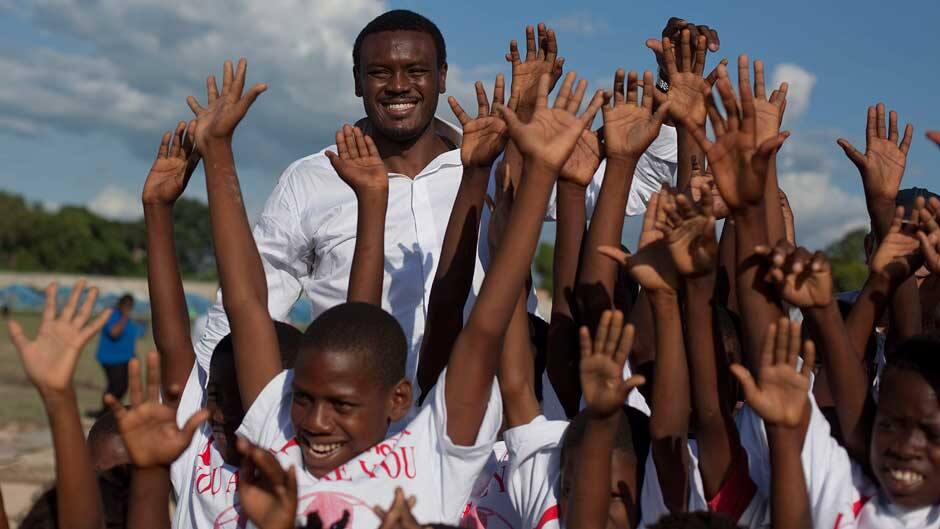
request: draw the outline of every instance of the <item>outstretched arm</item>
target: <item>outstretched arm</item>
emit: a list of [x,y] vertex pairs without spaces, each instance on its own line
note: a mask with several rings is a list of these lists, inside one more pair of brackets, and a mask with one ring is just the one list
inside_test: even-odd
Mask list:
[[[123,441],[134,468],[131,482],[127,527],[147,529],[166,529],[170,527],[168,506],[170,485],[169,466],[180,456],[190,443],[198,426],[208,418],[207,410],[199,410],[189,418],[182,429],[177,426],[175,409],[161,402],[161,375],[157,352],[151,352],[147,357],[147,384],[142,388],[140,362],[136,359],[132,359],[129,366],[129,382],[132,408],[127,409],[117,399],[110,395],[106,396],[106,403],[113,412]],[[179,399],[181,386],[174,386],[169,391],[174,401]]]
[[[623,379],[624,366],[633,343],[634,329],[630,324],[624,325],[624,315],[618,311],[606,311],[601,316],[596,334],[593,341],[586,326],[580,329],[580,376],[585,397],[588,419],[582,445],[579,449],[580,456],[575,465],[569,504],[572,508],[566,517],[566,526],[572,529],[590,529],[605,526],[609,515],[611,472],[611,455],[613,451],[619,421],[627,419],[622,412],[623,403],[633,388],[644,383],[644,377],[637,375],[627,380]],[[636,526],[637,519],[629,519],[630,527]]]
[[247,63],[242,58],[235,73],[231,61],[225,62],[222,91],[218,94],[214,77],[208,78],[208,104],[204,108],[191,96],[188,101],[196,116],[195,133],[196,143],[204,156],[207,190],[214,245],[225,310],[231,324],[236,366],[236,375],[244,409],[248,409],[263,389],[282,369],[276,334],[267,306],[267,286],[260,255],[252,237],[240,189],[232,148],[232,136],[236,127],[257,97],[267,88],[264,84],[253,85],[243,96]]
[[[815,348],[812,341],[801,342],[799,324],[784,318],[768,327],[760,356],[759,374],[756,380],[742,365],[734,365],[731,369],[742,385],[748,404],[763,420],[767,430],[771,462],[771,510],[773,527],[783,529],[812,527],[809,499],[801,459],[801,454],[806,428],[810,419],[810,404],[808,398],[812,368],[815,362]],[[802,348],[803,363],[801,368],[797,368]]]
[[110,316],[110,308],[91,321],[91,314],[97,295],[97,289],[90,288],[83,304],[79,307],[78,302],[86,281],[80,280],[74,286],[66,303],[60,312],[56,313],[56,283],[47,286],[45,306],[36,339],[29,339],[18,322],[10,320],[8,324],[10,337],[21,359],[27,378],[40,394],[49,420],[55,457],[56,485],[58,492],[58,526],[85,529],[100,529],[104,527],[104,520],[101,497],[86,445],[78,408],[76,395],[72,382],[77,362],[83,348],[102,328]]
[[569,73],[552,108],[548,108],[547,97],[550,80],[546,74],[539,81],[538,103],[532,122],[523,124],[512,110],[501,106],[510,134],[526,157],[526,168],[500,249],[495,256],[467,324],[457,339],[450,357],[445,396],[448,410],[448,434],[457,445],[471,445],[475,440],[485,413],[493,379],[497,369],[499,345],[509,323],[515,300],[524,285],[535,249],[550,194],[560,169],[572,151],[581,132],[591,121],[603,102],[602,92],[596,93],[586,111],[580,116],[575,115],[586,90],[586,81],[581,81],[573,94],[574,75]]
[[504,103],[504,79],[500,73],[495,80],[492,106],[489,102],[482,81],[475,84],[478,107],[478,116],[472,119],[452,96],[448,101],[464,132],[461,148],[461,159],[464,169],[444,236],[437,269],[429,298],[428,318],[420,353],[417,379],[423,399],[436,383],[447,362],[455,341],[463,325],[464,306],[471,289],[475,267],[479,228],[489,176],[493,163],[505,147],[508,136],[505,123],[498,115],[496,109]]
[[151,307],[154,341],[161,358],[162,383],[161,390],[164,396],[170,395],[170,388],[176,386],[183,388],[193,366],[195,355],[190,335],[190,322],[177,257],[173,227],[173,206],[183,192],[199,160],[199,154],[194,150],[191,137],[186,134],[187,122],[179,122],[174,135],[169,132],[164,134],[157,156],[145,182],[142,197],[147,235],[147,276]]
[[347,302],[362,302],[380,306],[384,280],[384,241],[385,221],[388,199],[388,172],[372,139],[358,128],[346,124],[335,134],[338,154],[327,150],[326,155],[342,180],[352,188],[357,198],[357,222],[356,239],[347,292]]

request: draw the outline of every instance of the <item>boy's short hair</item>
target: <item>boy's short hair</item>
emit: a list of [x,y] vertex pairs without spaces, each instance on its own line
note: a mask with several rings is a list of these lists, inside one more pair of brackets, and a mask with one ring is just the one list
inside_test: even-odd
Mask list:
[[[285,370],[293,367],[303,339],[303,333],[291,324],[279,321],[273,321],[277,337],[282,367]],[[231,334],[228,334],[217,343],[210,360],[210,372],[213,372],[212,365],[218,366],[221,361],[234,362],[234,348]]]
[[354,70],[358,73],[360,66],[360,53],[362,43],[367,36],[372,34],[389,31],[414,31],[429,34],[435,44],[438,68],[443,68],[446,63],[446,48],[443,36],[438,27],[431,21],[425,17],[410,10],[399,9],[385,12],[368,23],[359,33],[354,43],[353,50],[353,58]]
[[361,358],[363,367],[371,374],[386,388],[392,387],[404,378],[408,349],[407,340],[401,327],[395,318],[381,308],[371,304],[359,302],[347,302],[328,309],[315,319],[306,330],[302,347],[302,354],[331,351],[355,354]]
[[[566,429],[561,443],[560,460],[561,469],[565,467],[565,462],[571,451],[581,445],[584,439],[589,418],[587,413],[581,412],[572,419]],[[622,409],[618,414],[618,419],[613,448],[614,452],[635,453],[632,430],[626,411]]]
[[656,523],[649,525],[649,529],[738,529],[738,527],[732,520],[721,514],[713,512],[703,511],[676,513],[666,515],[661,518]]
[[940,335],[919,335],[911,338],[900,343],[892,354],[888,357],[885,369],[902,369],[915,372],[924,378],[939,397],[940,395],[940,356],[938,352],[940,348]]

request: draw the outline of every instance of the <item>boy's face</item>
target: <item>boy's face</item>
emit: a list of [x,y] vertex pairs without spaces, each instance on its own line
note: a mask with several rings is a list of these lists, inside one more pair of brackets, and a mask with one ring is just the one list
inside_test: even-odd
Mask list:
[[415,31],[384,31],[366,36],[361,44],[359,71],[354,73],[357,96],[362,97],[365,111],[377,133],[391,140],[401,142],[415,139],[423,133],[432,121],[436,110],[439,96],[445,90],[446,68],[438,68],[436,47],[433,38],[427,33]]
[[[606,529],[627,529],[635,526],[637,510],[635,493],[630,491],[637,491],[636,474],[636,456],[629,452],[614,450],[611,456],[611,468],[610,501]],[[561,495],[559,499],[560,518],[564,522],[569,511],[568,504],[573,481],[575,463],[580,454],[578,448],[574,448],[566,459],[562,474]]]
[[298,357],[294,372],[291,418],[306,470],[318,479],[384,440],[390,423],[405,417],[411,405],[411,384],[404,380],[388,389],[378,382],[379,376],[366,372],[358,354],[333,351],[303,351]]
[[913,370],[890,368],[884,371],[880,387],[879,400],[871,442],[871,463],[872,469],[882,489],[893,503],[906,508],[922,507],[940,503],[940,408],[937,395],[925,379]]
[[226,463],[237,466],[240,462],[240,456],[235,447],[236,431],[240,425],[245,414],[238,389],[233,360],[227,361],[214,362],[211,366],[207,386],[207,398],[206,407],[209,414],[209,423],[212,430],[213,444]]

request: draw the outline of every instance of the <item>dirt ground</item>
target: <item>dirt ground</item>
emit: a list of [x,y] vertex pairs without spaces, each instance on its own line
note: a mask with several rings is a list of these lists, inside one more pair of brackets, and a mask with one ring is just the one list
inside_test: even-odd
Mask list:
[[[41,401],[38,394],[25,378],[18,356],[8,337],[7,327],[4,322],[0,327],[0,487],[6,512],[12,528],[30,506],[34,498],[54,481],[54,455],[51,439]],[[100,400],[104,385],[104,376],[94,357],[97,346],[96,338],[85,349],[77,367],[74,382],[78,396],[80,413],[100,408]],[[28,336],[34,336],[39,323],[39,316],[14,314],[12,318],[23,324]],[[142,355],[153,348],[152,338],[148,334],[138,343],[137,354]],[[93,421],[83,417],[83,425],[86,431],[91,427]]]

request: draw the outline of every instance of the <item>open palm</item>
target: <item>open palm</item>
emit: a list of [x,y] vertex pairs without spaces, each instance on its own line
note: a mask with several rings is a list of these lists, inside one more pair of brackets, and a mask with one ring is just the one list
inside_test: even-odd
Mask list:
[[483,83],[478,81],[475,84],[478,108],[478,114],[476,118],[471,118],[453,97],[447,98],[451,108],[463,128],[463,137],[460,149],[461,153],[461,162],[466,167],[489,167],[503,150],[508,140],[508,132],[506,124],[497,112],[497,107],[504,105],[504,81],[503,74],[498,74],[494,85],[492,105],[488,100]]
[[190,96],[187,101],[196,118],[194,136],[198,147],[213,139],[230,140],[236,127],[245,116],[257,97],[267,89],[266,84],[256,84],[243,94],[246,79],[247,63],[244,58],[238,61],[237,71],[233,71],[232,61],[225,61],[223,69],[223,82],[221,94],[219,93],[214,75],[207,78],[207,106],[201,106],[194,97]]
[[611,105],[605,105],[602,109],[604,124],[604,145],[606,155],[610,158],[618,158],[636,161],[659,134],[661,126],[672,106],[671,102],[661,105],[654,115],[653,110],[653,84],[651,72],[644,72],[642,99],[639,95],[639,86],[636,73],[631,71],[627,79],[626,91],[624,88],[624,71],[618,68],[614,80],[613,100]]
[[671,196],[660,206],[667,211],[665,221],[656,226],[665,233],[668,248],[677,271],[684,276],[698,276],[714,270],[718,251],[718,245],[715,234],[715,219],[711,212],[711,186],[706,186],[703,200],[692,203],[683,195]]
[[591,182],[600,164],[601,158],[601,145],[597,133],[584,128],[571,154],[561,169],[559,175],[561,179],[571,182],[582,187],[587,187]]
[[[792,428],[799,426],[807,413],[808,393],[810,389],[810,375],[815,364],[815,345],[810,341],[801,344],[800,327],[798,323],[783,319],[768,326],[761,355],[758,377],[756,381],[747,368],[735,363],[731,368],[733,373],[741,383],[748,405],[768,424]],[[797,367],[801,349],[803,353],[803,361],[801,369]]]
[[[157,156],[147,176],[142,193],[142,200],[145,205],[169,205],[174,204],[184,191],[200,159],[199,153],[194,148],[191,132],[187,134],[187,122],[180,122],[174,134],[169,132],[164,134]],[[190,125],[195,128],[195,121]]]
[[537,28],[538,32],[538,40],[536,40],[535,28],[529,25],[526,29],[526,55],[523,61],[521,57],[515,40],[510,41],[510,51],[506,55],[506,60],[512,64],[511,95],[509,103],[510,108],[526,115],[533,110],[537,100],[539,79],[544,75],[550,75],[549,93],[553,88],[561,76],[564,60],[557,56],[557,42],[555,32],[540,23]]
[[66,391],[70,387],[79,355],[90,339],[100,331],[110,316],[110,308],[88,324],[97,295],[97,288],[90,289],[82,306],[78,309],[78,302],[86,281],[80,280],[74,286],[67,302],[58,315],[56,313],[56,299],[57,287],[55,283],[47,287],[45,305],[41,322],[35,339],[30,340],[25,334],[21,324],[11,319],[8,324],[10,336],[23,364],[27,378],[41,393]]
[[336,134],[337,154],[327,150],[326,155],[339,176],[357,195],[370,190],[380,191],[387,193],[388,185],[388,171],[371,137],[363,133],[361,129],[345,124]]
[[297,486],[295,466],[285,471],[271,453],[249,443],[241,437],[237,442],[237,448],[242,455],[238,491],[241,507],[246,516],[260,529],[294,529],[295,519],[297,508]]
[[622,407],[630,391],[645,381],[642,376],[636,376],[624,381],[623,376],[624,367],[633,344],[634,329],[631,324],[623,325],[623,314],[619,311],[605,311],[602,315],[593,341],[586,326],[580,329],[580,346],[581,356],[579,366],[581,385],[587,409],[598,416],[605,417],[612,415]]
[[866,128],[866,150],[863,155],[847,140],[840,138],[837,142],[843,149],[848,157],[857,167],[861,175],[867,199],[880,201],[886,203],[894,203],[906,165],[906,158],[909,150],[914,127],[907,123],[904,134],[899,143],[899,133],[896,111],[889,112],[889,127],[885,129],[885,107],[881,102],[876,105],[868,108]]

